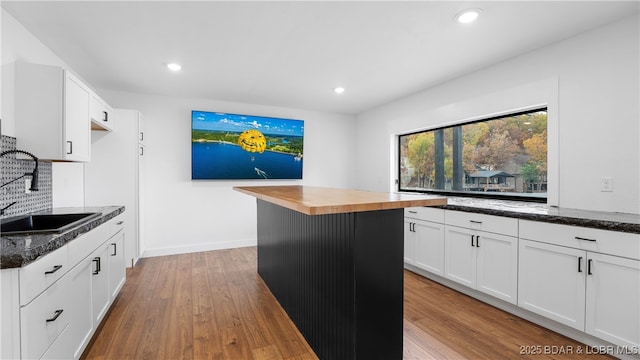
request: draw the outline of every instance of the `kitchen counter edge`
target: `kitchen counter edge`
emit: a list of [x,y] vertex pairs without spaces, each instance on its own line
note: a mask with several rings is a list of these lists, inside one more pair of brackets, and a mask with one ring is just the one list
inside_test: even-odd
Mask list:
[[97,217],[61,233],[30,234],[18,235],[1,236],[0,251],[0,269],[4,269],[21,268],[31,263],[61,247],[83,234],[88,232],[124,212],[125,206],[105,206],[103,207],[79,207],[57,208],[35,212],[32,214],[59,214],[93,212],[99,212],[102,214]]

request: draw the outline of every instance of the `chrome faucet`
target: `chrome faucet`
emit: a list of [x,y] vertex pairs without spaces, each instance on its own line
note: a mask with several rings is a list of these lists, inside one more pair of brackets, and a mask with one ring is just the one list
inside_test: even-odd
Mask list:
[[8,150],[0,153],[0,157],[4,156],[11,153],[18,153],[23,154],[29,156],[34,160],[35,164],[34,170],[30,173],[26,173],[23,175],[8,182],[1,185],[0,188],[5,186],[26,176],[31,176],[31,186],[29,190],[34,191],[38,191],[38,158],[32,154],[28,152],[21,150],[13,149],[15,150]]

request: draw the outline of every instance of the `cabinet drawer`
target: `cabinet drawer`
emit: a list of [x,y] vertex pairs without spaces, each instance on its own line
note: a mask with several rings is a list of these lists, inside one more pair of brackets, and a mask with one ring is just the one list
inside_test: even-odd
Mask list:
[[456,226],[481,231],[507,235],[510,236],[518,236],[518,220],[514,218],[511,218],[459,211],[445,210],[445,220],[447,225]]
[[63,277],[35,299],[28,305],[24,306],[20,309],[21,315],[21,340],[22,358],[27,359],[37,359],[41,357],[49,347],[59,336],[69,323],[68,312],[68,281],[67,277]]
[[25,305],[32,301],[35,297],[63,276],[69,269],[68,250],[66,245],[20,269],[19,279],[20,283],[20,304]]
[[117,216],[108,222],[110,230],[110,237],[114,236],[114,235],[123,230],[125,225],[123,216]]
[[74,239],[67,244],[69,253],[69,263],[74,266],[100,246],[105,240],[109,238],[110,230],[108,223],[104,223],[88,232]]
[[409,208],[404,208],[404,217],[433,222],[440,223],[444,223],[444,209],[441,209],[429,207],[413,207]]
[[579,249],[582,249],[594,252],[640,260],[640,234],[635,234],[596,229],[532,221],[520,220],[519,233],[520,238]]

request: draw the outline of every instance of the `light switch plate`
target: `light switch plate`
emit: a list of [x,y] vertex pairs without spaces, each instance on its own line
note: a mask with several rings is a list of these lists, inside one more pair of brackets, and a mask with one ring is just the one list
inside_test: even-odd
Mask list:
[[613,181],[612,177],[602,177],[601,180],[601,192],[612,192],[613,190]]

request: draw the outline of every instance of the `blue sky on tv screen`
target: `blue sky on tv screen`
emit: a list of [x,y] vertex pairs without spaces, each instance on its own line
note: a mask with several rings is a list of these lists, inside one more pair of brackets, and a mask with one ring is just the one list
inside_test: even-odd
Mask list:
[[304,121],[299,120],[275,118],[246,115],[198,111],[192,111],[192,129],[197,130],[212,130],[221,131],[240,132],[250,129],[255,129],[260,131],[265,134],[295,136],[303,136],[304,128]]

